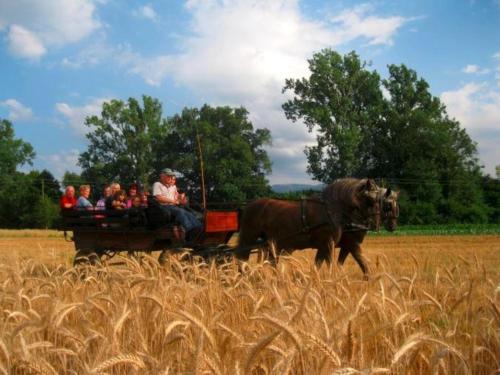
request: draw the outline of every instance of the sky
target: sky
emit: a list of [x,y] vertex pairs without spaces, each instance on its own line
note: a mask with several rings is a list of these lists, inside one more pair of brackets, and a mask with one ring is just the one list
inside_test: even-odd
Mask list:
[[305,0],[170,0],[146,2],[123,0],[0,0],[0,118],[9,119],[14,125],[16,136],[32,144],[37,154],[32,168],[49,170],[59,179],[66,170],[78,172],[77,155],[87,148],[85,117],[100,113],[103,101],[149,95],[161,100],[165,117],[178,113],[185,107],[198,107],[204,104],[247,107],[255,128],[266,127],[272,131],[273,143],[267,150],[273,164],[273,171],[269,178],[271,183],[312,183],[312,178],[306,172],[305,145],[314,144],[314,137],[302,123],[293,123],[285,119],[281,106],[290,96],[282,93],[285,79],[308,77],[307,59],[323,48],[330,48],[344,54],[354,50],[383,77],[387,77],[387,65],[404,63],[429,83],[432,94],[441,98],[450,116],[458,120],[478,146],[480,162],[486,173],[495,176],[495,165],[500,165],[500,0],[339,1]]

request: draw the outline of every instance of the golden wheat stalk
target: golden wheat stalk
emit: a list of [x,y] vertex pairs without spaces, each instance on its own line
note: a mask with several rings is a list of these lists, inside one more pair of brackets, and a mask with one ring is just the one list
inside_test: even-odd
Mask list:
[[140,369],[144,369],[145,365],[142,359],[136,355],[128,354],[120,354],[107,360],[101,363],[97,366],[90,370],[90,374],[97,374],[103,371],[118,365],[132,365],[132,366]]
[[310,333],[306,332],[302,332],[305,336],[319,348],[332,363],[333,364],[338,367],[341,366],[341,360],[339,356],[328,344],[318,337]]
[[214,348],[216,347],[216,341],[215,339],[206,326],[198,319],[192,315],[185,311],[181,310],[179,311],[172,311],[172,313],[179,315],[187,319],[201,330],[206,337],[209,341],[211,346]]
[[275,331],[259,340],[250,350],[246,360],[243,367],[245,373],[249,373],[251,369],[252,364],[254,360],[262,350],[270,344],[282,331]]

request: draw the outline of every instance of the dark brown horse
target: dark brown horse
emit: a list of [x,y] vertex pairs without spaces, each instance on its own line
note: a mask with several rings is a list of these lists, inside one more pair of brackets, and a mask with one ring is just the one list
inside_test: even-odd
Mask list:
[[[247,261],[253,245],[259,243],[274,244],[277,254],[267,250],[272,262],[276,262],[276,255],[284,251],[289,253],[295,250],[310,248],[317,248],[315,261],[318,267],[324,262],[331,263],[331,244],[340,244],[343,228],[355,228],[363,230],[376,229],[380,226],[381,210],[381,190],[371,179],[355,179],[349,178],[335,181],[324,189],[321,198],[312,198],[299,201],[291,201],[272,199],[260,199],[248,204],[243,213],[240,229],[239,245],[235,252],[236,258]],[[360,253],[355,251],[350,251],[362,269],[366,269]]]
[[[334,245],[340,249],[338,260],[339,264],[342,265],[349,254],[352,254],[363,272],[366,276],[368,273],[368,269],[361,254],[361,245],[367,233],[367,229],[361,228],[344,228],[339,242]],[[388,189],[383,188],[380,190],[381,208],[381,221],[383,222],[385,229],[392,232],[397,228],[397,219],[399,216],[399,207],[397,200],[399,193]]]

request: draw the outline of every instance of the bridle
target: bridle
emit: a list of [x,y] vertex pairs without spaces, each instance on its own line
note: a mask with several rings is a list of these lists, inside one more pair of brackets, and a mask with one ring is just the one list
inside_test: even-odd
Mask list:
[[399,212],[400,210],[399,205],[395,199],[389,199],[384,197],[381,202],[383,217],[383,219],[395,219],[399,217]]

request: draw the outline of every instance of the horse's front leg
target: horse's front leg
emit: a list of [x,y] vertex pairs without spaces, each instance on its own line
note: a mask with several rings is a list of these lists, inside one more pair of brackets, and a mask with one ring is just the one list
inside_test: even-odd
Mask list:
[[325,262],[329,265],[331,264],[331,259],[332,247],[328,245],[323,245],[318,247],[317,252],[315,258],[315,263],[318,269],[319,268],[320,268],[324,261]]
[[349,254],[350,251],[344,246],[341,246],[338,259],[338,264],[342,266],[344,263],[346,258]]
[[365,260],[362,254],[361,253],[361,248],[359,244],[356,244],[351,251],[351,253],[361,269],[364,275],[364,280],[368,280],[369,272],[368,266],[366,265]]

